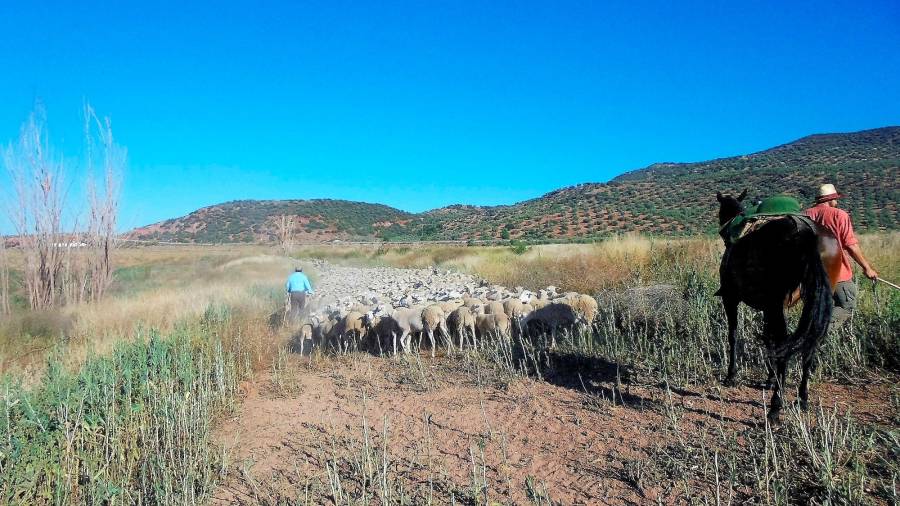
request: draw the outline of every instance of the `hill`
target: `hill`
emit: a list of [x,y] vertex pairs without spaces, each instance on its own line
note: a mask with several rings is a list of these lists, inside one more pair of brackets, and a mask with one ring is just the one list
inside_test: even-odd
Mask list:
[[168,220],[133,230],[130,235],[133,239],[184,242],[214,243],[229,242],[276,242],[281,216],[295,216],[294,235],[300,241],[327,241],[335,239],[369,239],[376,236],[379,230],[391,225],[402,224],[413,218],[411,214],[384,205],[329,199],[308,200],[269,200],[261,201],[249,200],[233,201],[200,209],[186,216]]
[[888,127],[851,133],[813,135],[754,154],[690,163],[659,163],[621,175],[606,183],[586,183],[553,191],[543,196],[508,206],[487,207],[455,205],[414,215],[385,206],[333,200],[293,201],[240,201],[204,208],[188,216],[135,230],[137,237],[181,241],[216,242],[225,240],[262,241],[274,239],[274,217],[284,214],[298,215],[301,224],[298,230],[300,240],[328,240],[338,238],[379,238],[389,240],[479,240],[512,239],[539,240],[579,240],[632,231],[666,235],[708,233],[715,231],[716,191],[735,192],[747,187],[753,200],[777,193],[790,193],[805,203],[813,202],[816,188],[823,182],[833,182],[847,197],[841,205],[851,212],[857,230],[900,230],[900,127]]
[[846,134],[825,134],[808,136],[793,142],[753,154],[695,163],[660,163],[621,175],[606,183],[587,183],[556,190],[541,197],[509,206],[489,207],[454,206],[426,212],[404,226],[389,227],[387,233],[397,232],[399,236],[432,239],[569,239],[597,237],[617,232],[636,231],[658,234],[689,234],[715,231],[716,191],[735,192],[747,187],[753,200],[778,193],[789,193],[808,204],[814,200],[816,188],[823,182],[833,182],[847,197],[841,204],[852,213],[857,228],[861,230],[900,230],[900,127],[888,127]]

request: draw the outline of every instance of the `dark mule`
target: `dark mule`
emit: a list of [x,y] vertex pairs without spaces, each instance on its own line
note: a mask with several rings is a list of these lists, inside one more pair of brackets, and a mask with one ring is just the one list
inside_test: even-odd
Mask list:
[[[725,384],[734,385],[736,378],[736,334],[739,303],[743,302],[764,314],[764,331],[760,337],[767,351],[767,363],[770,375],[774,375],[773,394],[768,415],[770,420],[776,420],[783,403],[781,391],[785,384],[787,367],[793,355],[800,353],[802,362],[802,375],[799,387],[800,406],[806,407],[808,396],[807,385],[817,348],[827,332],[833,308],[833,288],[841,260],[839,245],[832,234],[809,220],[788,216],[771,220],[732,244],[727,239],[726,225],[744,211],[742,202],[746,195],[746,190],[737,198],[719,193],[716,197],[720,204],[719,221],[726,246],[720,268],[721,295],[728,322],[729,364]],[[788,332],[784,309],[803,299],[803,307],[798,326],[792,334]]]

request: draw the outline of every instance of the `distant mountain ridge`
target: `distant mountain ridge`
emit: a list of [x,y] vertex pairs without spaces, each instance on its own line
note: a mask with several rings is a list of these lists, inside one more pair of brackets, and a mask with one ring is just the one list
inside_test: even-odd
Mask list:
[[846,197],[841,206],[850,211],[858,230],[900,230],[900,127],[893,126],[851,133],[812,135],[756,153],[693,163],[655,163],[645,168],[621,174],[607,183],[585,183],[556,190],[539,197],[507,206],[473,206],[458,204],[413,215],[384,205],[336,200],[237,201],[204,208],[188,215],[133,230],[135,238],[184,242],[272,242],[277,234],[276,222],[281,215],[297,216],[296,238],[305,241],[327,241],[337,239],[423,240],[577,240],[597,238],[614,233],[633,231],[664,235],[707,233],[715,230],[715,193],[749,188],[752,200],[778,193],[789,193],[810,204],[814,199],[816,188],[823,182],[833,182]]

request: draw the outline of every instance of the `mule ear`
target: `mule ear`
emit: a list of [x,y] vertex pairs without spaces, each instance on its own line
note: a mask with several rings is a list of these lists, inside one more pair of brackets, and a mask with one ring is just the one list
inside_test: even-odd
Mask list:
[[737,200],[740,202],[744,200],[746,198],[748,191],[747,189],[744,189],[741,194],[737,197]]
[[721,192],[717,192],[716,195],[716,197],[717,201],[721,202],[723,198],[723,194],[722,196]]

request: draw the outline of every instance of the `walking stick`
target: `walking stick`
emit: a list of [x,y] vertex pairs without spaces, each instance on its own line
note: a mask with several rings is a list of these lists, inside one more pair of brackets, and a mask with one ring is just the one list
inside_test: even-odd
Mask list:
[[879,281],[895,289],[900,290],[900,286],[899,286],[884,279],[879,277],[875,279],[875,281]]

